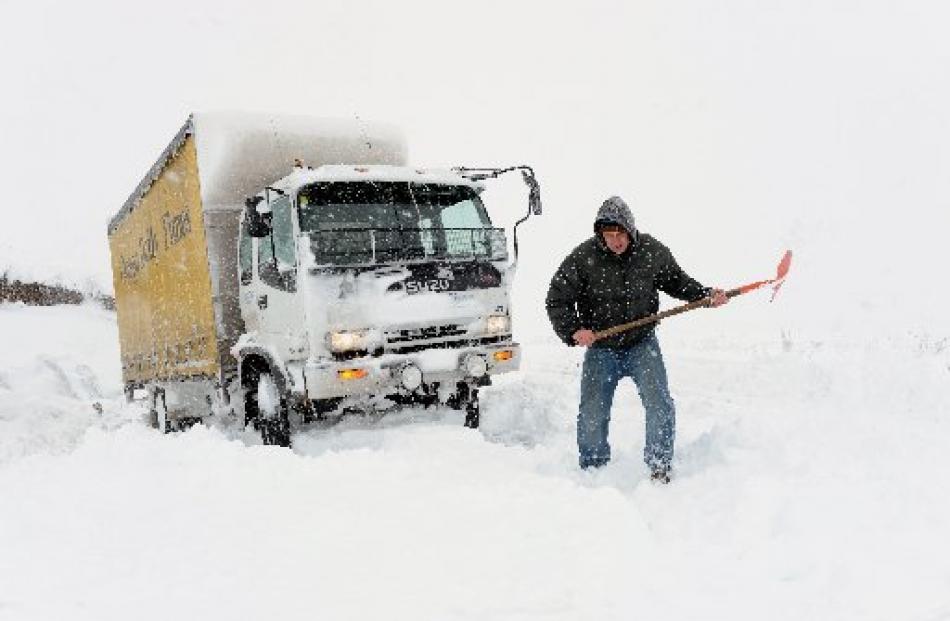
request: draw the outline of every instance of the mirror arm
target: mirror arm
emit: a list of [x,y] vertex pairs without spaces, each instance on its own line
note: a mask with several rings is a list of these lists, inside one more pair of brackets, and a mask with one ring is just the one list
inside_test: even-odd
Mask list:
[[513,246],[515,257],[515,262],[517,263],[519,254],[518,237],[518,227],[528,219],[531,215],[530,205],[527,214],[515,223],[513,229]]
[[525,216],[516,222],[513,229],[513,248],[515,256],[515,263],[517,263],[519,251],[518,240],[518,227],[532,215],[541,215],[542,209],[540,194],[540,187],[536,179],[533,169],[527,165],[518,165],[505,168],[479,168],[457,167],[451,169],[461,176],[474,181],[481,181],[496,178],[503,174],[517,170],[521,171],[523,179],[529,189],[528,211]]

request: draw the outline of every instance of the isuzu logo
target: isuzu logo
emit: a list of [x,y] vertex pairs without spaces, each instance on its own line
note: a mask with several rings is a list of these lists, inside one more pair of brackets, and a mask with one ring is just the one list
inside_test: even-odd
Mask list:
[[455,279],[455,275],[452,268],[444,265],[436,268],[421,269],[414,273],[412,277],[404,281],[405,291],[410,294],[418,293],[426,291],[433,292],[439,292],[452,290]]
[[448,291],[451,287],[451,280],[444,278],[435,278],[437,279],[417,280],[406,280],[405,287],[407,293],[412,294],[427,291],[433,292]]

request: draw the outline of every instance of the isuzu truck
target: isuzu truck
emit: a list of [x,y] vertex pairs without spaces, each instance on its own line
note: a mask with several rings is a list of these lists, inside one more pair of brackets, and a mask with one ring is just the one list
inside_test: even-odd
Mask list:
[[[490,384],[493,375],[517,370],[522,352],[512,334],[510,293],[517,261],[517,227],[533,214],[541,214],[540,190],[531,167],[430,170],[408,166],[405,140],[393,127],[359,121],[221,113],[191,115],[108,226],[125,389],[129,397],[145,390],[152,424],[167,433],[213,416],[231,416],[259,430],[265,444],[288,446],[295,428],[350,412],[382,412],[399,404],[442,404],[465,412],[465,426],[479,426],[479,389]],[[509,173],[520,173],[528,187],[527,210],[513,228],[512,258],[505,230],[494,226],[482,197],[484,181]]]

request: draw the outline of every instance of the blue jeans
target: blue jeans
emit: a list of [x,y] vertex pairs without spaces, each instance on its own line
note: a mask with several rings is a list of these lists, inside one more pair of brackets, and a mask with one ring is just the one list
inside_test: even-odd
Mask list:
[[581,383],[581,393],[577,429],[580,467],[584,468],[602,466],[610,460],[611,452],[608,437],[612,403],[616,387],[621,378],[629,377],[634,381],[646,413],[644,459],[651,469],[668,468],[672,459],[675,431],[675,412],[674,403],[669,391],[667,375],[656,334],[652,333],[628,349],[588,348],[585,354]]

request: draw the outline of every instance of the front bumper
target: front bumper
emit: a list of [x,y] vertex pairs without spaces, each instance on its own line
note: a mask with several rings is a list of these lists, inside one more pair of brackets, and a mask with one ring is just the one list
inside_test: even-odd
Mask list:
[[387,354],[377,358],[363,358],[344,361],[311,360],[304,363],[303,374],[307,397],[311,399],[323,399],[366,395],[383,396],[408,391],[401,382],[400,373],[407,364],[415,365],[421,372],[423,384],[454,385],[459,382],[478,380],[466,370],[465,362],[468,356],[481,356],[486,364],[486,375],[490,376],[517,370],[520,366],[521,348],[517,343],[474,346],[456,349],[432,349],[403,354]]

